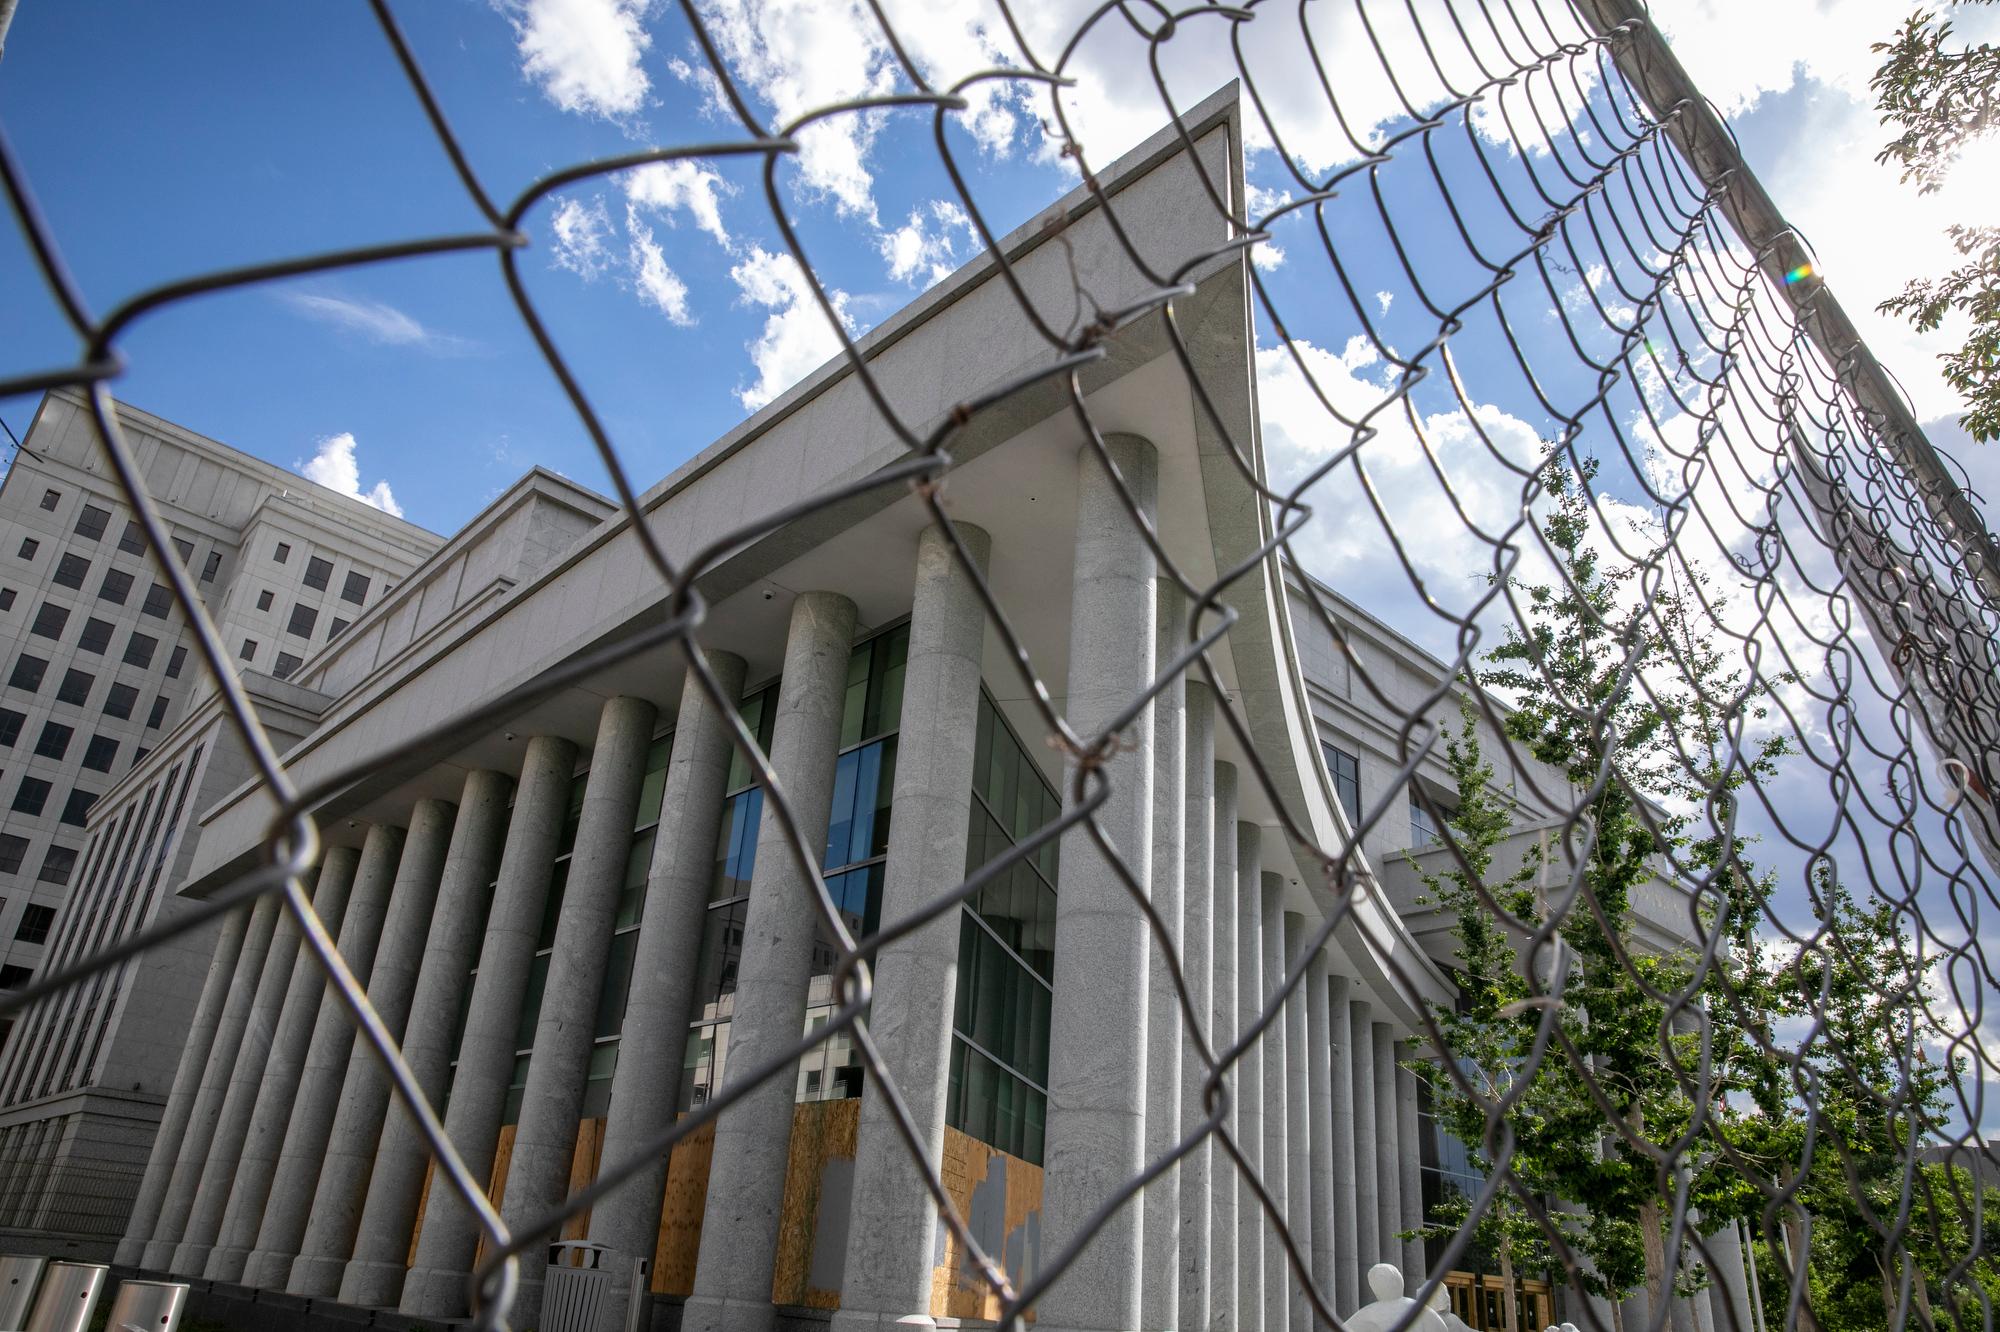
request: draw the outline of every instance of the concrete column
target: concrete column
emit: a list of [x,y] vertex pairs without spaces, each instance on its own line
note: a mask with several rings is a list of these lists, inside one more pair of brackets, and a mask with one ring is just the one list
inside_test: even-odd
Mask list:
[[1372,1033],[1372,1005],[1357,999],[1349,1004],[1350,1017],[1354,1156],[1354,1191],[1356,1211],[1355,1246],[1357,1269],[1356,1308],[1373,1298],[1360,1284],[1360,1275],[1380,1261],[1383,1253],[1378,1172],[1377,1099],[1375,1089],[1375,1063]]
[[1733,1221],[1705,1239],[1705,1243],[1715,1259],[1710,1295],[1712,1307],[1711,1320],[1717,1332],[1755,1332],[1739,1226]]
[[[252,908],[224,1007],[189,1113],[188,1124],[199,1127],[192,1133],[183,1133],[163,1197],[157,1221],[142,1250],[141,1265],[145,1270],[157,1272],[168,1270],[194,1201],[211,1137],[209,1129],[219,1113],[244,1036],[257,988],[273,942],[282,904],[274,891],[259,898]],[[354,853],[339,849],[344,858]]]
[[[503,1217],[513,1235],[525,1236],[567,1197],[617,907],[629,863],[638,798],[657,717],[654,703],[623,695],[608,701],[601,711],[548,973],[537,1017],[534,1041],[504,1193]],[[511,1320],[530,1328],[539,1321],[544,1264],[524,1262]]]
[[[986,610],[943,530],[933,526],[920,536],[893,794],[893,818],[880,917],[885,923],[907,918],[965,875]],[[853,1329],[933,1326],[930,1301],[937,1229],[936,1209],[874,1083],[863,1088],[840,1309],[833,1320],[837,1332]],[[942,1161],[961,912],[954,910],[886,947],[876,958],[869,1027],[934,1168]],[[986,532],[961,524],[958,531],[983,572],[991,547]]]
[[[1410,1042],[1397,1042],[1394,1048],[1396,1097],[1398,1117],[1398,1138],[1401,1229],[1418,1230],[1424,1223],[1422,1198],[1420,1130],[1416,1074],[1402,1064],[1414,1056]],[[1413,1290],[1428,1268],[1423,1239],[1413,1238],[1403,1242],[1401,1265]]]
[[[1286,1012],[1281,1009],[1266,1031],[1263,1043],[1264,1177],[1279,1218],[1277,1222],[1266,1216],[1263,1223],[1264,1288],[1264,1332],[1287,1332],[1291,1297],[1287,1254],[1277,1226],[1290,1224],[1289,1165],[1289,1032]],[[1286,968],[1285,931],[1283,916],[1283,878],[1274,872],[1260,874],[1263,915],[1262,1002],[1269,1003],[1280,989]]]
[[[511,778],[499,772],[478,769],[467,776],[460,798],[402,1043],[403,1056],[423,1094],[434,1107],[443,1101],[456,1041],[461,1004],[479,948],[489,896],[507,829]],[[367,1182],[367,1196],[339,1293],[340,1303],[363,1307],[393,1307],[399,1296],[430,1151],[399,1099],[389,1106]]]
[[[284,999],[301,938],[298,923],[289,909],[281,909],[270,947],[263,964],[242,1039],[225,1074],[227,1082],[220,1109],[207,1133],[198,1186],[169,1267],[176,1275],[200,1277],[221,1226],[244,1138],[247,1134],[271,1044],[281,1018]],[[315,886],[315,891],[329,887],[334,866],[330,853]]]
[[[1238,932],[1237,1015],[1239,1037],[1254,1025],[1262,1009],[1264,952],[1261,871],[1261,828],[1240,820],[1237,827]],[[1246,1175],[1238,1179],[1238,1326],[1241,1332],[1262,1332],[1264,1321],[1264,1239],[1270,1223]],[[1268,1041],[1253,1042],[1237,1065],[1235,1081],[1240,1111],[1237,1139],[1242,1155],[1252,1169],[1264,1172],[1264,1056]]]
[[[1182,965],[1193,1008],[1205,1030],[1212,1032],[1213,994],[1211,954],[1213,936],[1215,836],[1214,701],[1207,684],[1191,679],[1185,684],[1185,773]],[[1178,1327],[1189,1332],[1206,1332],[1210,1325],[1212,1200],[1214,1144],[1211,1137],[1198,1144],[1183,1161],[1180,1170],[1180,1281]],[[1208,1117],[1202,1090],[1206,1069],[1195,1054],[1192,1032],[1183,1032],[1180,1123],[1184,1135]]]
[[[643,908],[601,1157],[605,1171],[630,1159],[640,1141],[657,1133],[675,1117],[708,895],[713,877],[717,837],[732,751],[727,716],[716,709],[691,670],[684,677]],[[591,1209],[589,1238],[614,1250],[621,1273],[633,1257],[651,1260],[656,1248],[667,1177],[668,1155],[657,1153],[637,1175]],[[725,698],[734,703],[741,695],[747,667],[741,657],[709,649],[706,662]],[[613,1291],[622,1308],[623,1284]]]
[[[391,1091],[389,1075],[372,1046],[356,1034],[345,1037],[349,1050],[322,1162],[294,1149],[288,1152],[246,1276],[249,1283],[322,1298],[335,1296],[351,1252]],[[400,1043],[405,1030],[453,833],[457,807],[444,800],[424,799],[416,802],[368,982],[368,996],[386,1028]]]
[[[1058,896],[1043,1222],[1045,1255],[1074,1243],[1090,1213],[1128,1182],[1144,1165],[1149,938],[1125,883],[1085,830],[1065,839]],[[1086,447],[1079,459],[1077,526],[1070,624],[1067,717],[1078,734],[1091,738],[1151,682],[1155,641],[1154,557],[1119,499],[1095,451]],[[1133,1199],[1100,1227],[1065,1275],[1039,1304],[1038,1324],[1045,1331],[1135,1329],[1141,1321],[1142,1199]],[[1151,717],[1142,712],[1124,736],[1124,748],[1100,769],[1110,793],[1093,817],[1142,889],[1150,876],[1153,765]],[[1151,444],[1132,436],[1112,436],[1108,450],[1144,513],[1152,515],[1157,503],[1157,456]],[[1064,784],[1065,802],[1072,800],[1073,763]]]
[[1357,1217],[1356,1107],[1349,977],[1330,974],[1326,982],[1327,1016],[1325,1045],[1328,1059],[1330,1116],[1327,1127],[1329,1169],[1333,1180],[1332,1215],[1335,1266],[1334,1311],[1344,1318],[1362,1304],[1360,1232]]
[[240,954],[244,946],[253,909],[243,905],[224,916],[204,984],[180,1059],[125,1231],[114,1256],[120,1267],[136,1267],[142,1261],[146,1243],[154,1233],[205,1067],[220,1027]]
[[[1309,965],[1305,989],[1307,1024],[1303,1046],[1307,1068],[1308,1123],[1306,1136],[1309,1203],[1311,1218],[1313,1281],[1324,1304],[1339,1312],[1339,1244],[1346,1245],[1352,1237],[1335,1229],[1335,1192],[1350,1183],[1350,1175],[1336,1174],[1335,1160],[1331,1014],[1329,1008],[1330,964],[1324,951],[1315,954]],[[1294,1332],[1303,1332],[1316,1322],[1309,1316]]]
[[[1234,765],[1220,760],[1214,765],[1214,797],[1211,924],[1212,1049],[1219,1059],[1236,1041],[1238,881],[1238,773]],[[1238,1169],[1228,1153],[1211,1138],[1211,1194],[1209,1327],[1215,1332],[1236,1332],[1239,1315],[1239,1264]],[[1240,1070],[1231,1068],[1224,1083],[1232,1106],[1226,1126],[1233,1137],[1241,1133]]]
[[[802,874],[775,808],[766,808],[760,826],[735,994],[728,1065],[719,1095],[733,1100],[718,1119],[693,1293],[684,1306],[682,1332],[764,1332],[774,1321],[771,1294],[778,1226],[796,1095],[796,1077],[789,1066],[758,1084],[748,1083],[749,1074],[797,1041],[803,1032],[817,917],[812,882]],[[857,612],[849,599],[826,591],[799,594],[791,613],[770,761],[811,856],[820,855],[827,832],[847,672]]]
[[[528,741],[457,1055],[444,1128],[475,1181],[490,1178],[507,1091],[511,1081],[523,1002],[551,883],[577,754],[575,744],[558,736],[537,736]],[[428,1193],[414,1261],[404,1281],[399,1309],[412,1317],[444,1318],[464,1315],[468,1307],[468,1280],[479,1238],[476,1218],[441,1175]]]
[[[1287,1215],[1293,1239],[1311,1270],[1317,1239],[1313,1206],[1311,1125],[1314,1117],[1308,1011],[1309,980],[1303,980],[1286,1001],[1286,1081]],[[1305,1282],[1290,1270],[1288,1259],[1281,1286],[1288,1294],[1288,1327],[1295,1332],[1311,1332],[1313,1317]],[[1285,965],[1295,965],[1307,942],[1306,920],[1301,914],[1284,914]]]
[[[307,947],[297,949],[249,1123],[236,1164],[216,1245],[208,1254],[203,1274],[208,1280],[238,1281],[268,1198],[286,1128],[291,1117],[315,1023],[327,985],[320,959]],[[313,908],[328,933],[338,939],[354,878],[323,875],[311,896]]]
[[1385,1022],[1372,1023],[1374,1070],[1375,1131],[1378,1227],[1374,1261],[1402,1264],[1402,1243],[1396,1236],[1402,1228],[1400,1154],[1393,1029]]
[[[1186,866],[1182,827],[1186,812],[1186,732],[1185,677],[1177,673],[1153,700],[1153,790],[1150,901],[1167,927],[1167,938],[1148,940],[1147,1042],[1144,1153],[1148,1162],[1166,1157],[1178,1146],[1181,1135],[1183,1017],[1167,956],[1182,957],[1184,883]],[[1179,1280],[1163,1278],[1180,1270],[1182,1165],[1148,1187],[1144,1197],[1142,1253],[1152,1278],[1142,1283],[1141,1325],[1150,1329],[1180,1329]],[[1156,673],[1179,652],[1186,636],[1186,602],[1178,586],[1164,577],[1156,581]]]

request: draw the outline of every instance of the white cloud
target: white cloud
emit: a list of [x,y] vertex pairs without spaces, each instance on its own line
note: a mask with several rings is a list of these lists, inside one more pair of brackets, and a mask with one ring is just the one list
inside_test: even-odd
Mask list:
[[462,349],[469,345],[464,339],[432,330],[405,312],[384,302],[319,293],[288,291],[281,294],[281,299],[301,314],[382,345],[412,347],[443,353]]
[[1393,293],[1387,290],[1376,291],[1375,296],[1379,309],[1380,314],[1386,316],[1390,311],[1394,297]]
[[1252,261],[1258,268],[1269,271],[1279,268],[1285,261],[1286,254],[1283,248],[1268,240],[1258,242],[1252,249],[1251,254]]
[[721,197],[733,193],[733,187],[711,168],[698,161],[676,160],[650,163],[624,173],[621,182],[629,204],[666,216],[671,223],[674,212],[687,211],[698,228],[715,239],[725,250],[734,248],[721,214]]
[[586,281],[594,281],[616,260],[609,246],[611,224],[603,197],[595,196],[587,205],[574,198],[565,197],[559,201],[551,220],[554,241],[552,258],[556,266],[576,274]]
[[962,238],[969,252],[978,246],[978,233],[961,207],[950,200],[932,200],[926,208],[912,207],[908,221],[901,227],[878,234],[877,245],[894,281],[911,281],[922,277],[925,286],[933,285],[949,275],[961,260],[959,246]]
[[513,24],[524,77],[537,85],[548,100],[563,111],[614,119],[629,117],[647,105],[651,84],[641,59],[652,42],[642,23],[649,7],[647,0],[525,0],[504,9]]
[[311,458],[295,463],[295,469],[308,480],[399,518],[405,515],[395,499],[387,480],[379,480],[365,491],[361,488],[355,438],[350,431],[319,439],[317,450]]
[[651,230],[628,207],[627,230],[629,234],[628,261],[634,288],[645,302],[661,312],[671,323],[685,327],[694,323],[687,304],[688,293],[686,285],[667,264]]
[[[758,377],[756,383],[737,392],[744,407],[754,410],[765,405],[841,349],[839,339],[814,296],[808,279],[790,253],[774,254],[754,245],[746,257],[729,271],[747,302],[770,310],[762,331],[748,347]],[[845,326],[853,324],[847,315],[848,295],[830,287],[826,295]]]

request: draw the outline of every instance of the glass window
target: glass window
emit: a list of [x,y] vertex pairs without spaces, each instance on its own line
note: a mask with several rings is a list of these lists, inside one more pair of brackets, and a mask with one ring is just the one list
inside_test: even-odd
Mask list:
[[672,733],[653,741],[648,752],[645,771],[635,814],[634,830],[638,831],[656,824],[660,816],[667,770],[672,750]]
[[26,719],[24,713],[11,709],[0,708],[0,746],[12,747],[18,738]]
[[1413,789],[1408,796],[1410,846],[1421,847],[1437,843],[1441,840],[1437,827],[1430,814],[1420,803]]
[[79,637],[77,646],[81,650],[101,655],[107,650],[110,643],[114,627],[111,623],[94,617],[88,617]]
[[85,705],[94,682],[94,675],[73,668],[67,670],[57,693],[57,701],[81,707]]
[[200,579],[204,582],[212,582],[219,571],[223,558],[222,552],[218,550],[211,550],[206,557]]
[[278,542],[275,546],[273,558],[275,562],[281,565],[287,563],[291,552],[291,544],[284,542]]
[[337,638],[349,627],[350,621],[337,617],[332,617],[327,638],[329,642]]
[[57,568],[52,577],[52,581],[57,585],[73,589],[81,589],[91,567],[91,562],[82,556],[72,553],[64,553],[59,559]]
[[1360,804],[1358,770],[1358,762],[1355,756],[1327,742],[1321,741],[1322,751],[1332,777],[1336,795],[1350,822],[1358,824],[1360,817]]
[[22,560],[31,561],[35,558],[39,548],[39,542],[32,538],[24,538],[18,550],[18,555]]
[[138,701],[138,690],[129,684],[115,683],[109,688],[103,707],[104,713],[116,719],[129,719]]
[[174,600],[172,590],[166,585],[153,583],[149,589],[142,607],[144,613],[159,618],[164,618],[168,615]]
[[78,856],[78,850],[52,844],[48,849],[37,877],[39,881],[65,886],[69,881]]
[[188,650],[185,645],[176,645],[170,655],[165,674],[167,678],[178,678],[183,668]]
[[31,629],[32,633],[53,639],[59,639],[69,616],[69,610],[65,607],[52,603],[45,602],[39,608]]
[[100,539],[106,530],[111,516],[108,510],[86,503],[79,512],[74,529],[76,535],[92,540]]
[[288,633],[309,639],[316,625],[317,609],[303,604],[295,604],[291,612],[287,628]]
[[184,567],[192,562],[194,547],[191,541],[180,538],[173,538],[172,543]]
[[151,705],[146,725],[147,730],[157,728],[162,724],[170,704],[169,697],[162,695],[156,695]]
[[45,723],[34,752],[38,755],[58,760],[64,757],[74,732],[72,728],[52,720]]
[[239,655],[244,662],[254,662],[258,646],[257,641],[247,638],[243,641]]
[[40,501],[41,510],[53,512],[58,506],[61,498],[61,492],[54,489],[46,489]]
[[123,658],[124,662],[142,669],[149,668],[158,647],[158,639],[136,631],[129,636]]
[[27,838],[11,834],[0,834],[0,873],[16,873],[21,868],[29,842]]
[[16,597],[16,591],[12,588],[0,588],[0,611],[12,610]]
[[32,777],[22,777],[12,807],[16,811],[33,816],[41,814],[52,788],[50,782]]
[[341,599],[357,605],[364,604],[370,585],[370,578],[358,572],[351,571],[346,575],[341,593]]
[[114,568],[106,571],[98,593],[99,598],[120,606],[126,603],[134,583],[133,576],[129,573]]
[[56,908],[42,904],[32,903],[24,908],[15,938],[18,942],[33,944],[45,943],[56,916]]
[[15,964],[0,964],[0,989],[18,989],[26,986],[33,977],[33,969]]
[[82,761],[82,766],[87,769],[106,772],[110,771],[119,746],[119,741],[113,737],[104,735],[96,735],[90,740]]
[[88,813],[97,798],[97,794],[78,788],[70,791],[66,800],[64,809],[60,817],[62,823],[80,827],[85,825]]
[[48,668],[49,663],[43,659],[24,653],[17,658],[9,682],[9,686],[33,693],[38,691]]
[[260,611],[267,611],[271,609],[274,598],[274,593],[268,589],[260,592],[257,597],[256,608]]
[[119,551],[131,554],[143,554],[146,549],[146,541],[143,529],[136,521],[127,521],[121,534],[118,544]]
[[287,679],[297,670],[302,663],[302,658],[290,653],[280,652],[275,660],[274,675],[279,679]]
[[333,568],[331,561],[317,556],[308,557],[307,571],[304,578],[304,585],[310,589],[323,590],[328,586]]

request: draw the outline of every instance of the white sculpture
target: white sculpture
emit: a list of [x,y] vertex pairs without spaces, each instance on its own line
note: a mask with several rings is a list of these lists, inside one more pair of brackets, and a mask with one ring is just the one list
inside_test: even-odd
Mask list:
[[1349,1332],[1390,1332],[1407,1322],[1406,1332],[1454,1332],[1433,1309],[1418,1306],[1416,1301],[1402,1294],[1405,1287],[1402,1272],[1394,1264],[1380,1263],[1369,1269],[1366,1278],[1367,1284],[1375,1299],[1345,1321]]
[[1473,1332],[1469,1325],[1450,1310],[1447,1289],[1440,1284],[1433,1292],[1429,1302],[1429,1307],[1443,1323],[1448,1332]]

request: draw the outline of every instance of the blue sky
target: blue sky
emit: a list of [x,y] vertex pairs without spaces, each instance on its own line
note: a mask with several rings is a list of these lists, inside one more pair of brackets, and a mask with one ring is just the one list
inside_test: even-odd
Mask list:
[[[481,218],[455,179],[366,5],[22,0],[0,67],[0,120],[86,296],[99,312],[152,285],[213,269],[333,248],[480,229]],[[402,261],[201,298],[146,317],[129,332],[117,393],[139,406],[450,532],[536,462],[603,490],[606,480],[573,414],[521,325],[490,251]],[[782,248],[756,161],[715,157],[567,189],[529,214],[524,280],[641,487],[658,479],[824,358],[831,336]],[[2000,470],[1962,440],[1934,360],[1956,330],[1924,338],[1871,310],[1910,277],[1948,263],[1942,224],[1993,207],[1972,183],[2000,162],[1983,156],[1940,196],[1921,199],[1870,160],[1882,136],[1867,102],[1868,42],[1886,37],[1896,15],[1876,0],[1661,0],[1655,11],[1693,75],[1731,122],[1779,205],[1817,247],[1823,271],[1932,429],[1983,480]],[[717,104],[678,8],[645,0],[407,0],[392,6],[477,174],[503,203],[540,175],[595,156],[742,136]],[[977,250],[921,112],[903,111],[826,123],[779,173],[781,203],[854,330],[873,325]],[[858,0],[699,0],[758,114],[780,119],[829,100],[905,88]],[[1076,181],[1044,126],[1048,104],[1021,84],[989,84],[949,138],[978,206],[997,235],[1026,219]],[[1378,397],[1386,372],[1300,214],[1279,228],[1263,269],[1315,376]],[[1490,554],[1445,507],[1421,454],[1392,432],[1369,455],[1400,529],[1424,535],[1411,559],[1433,598],[1454,609],[1476,597]],[[1107,23],[1078,48],[1067,106],[1092,162],[1105,163],[1164,121],[1137,40]],[[1437,650],[1449,626],[1415,606],[1402,565],[1370,525],[1325,523],[1300,546],[1317,571]],[[1299,44],[1269,9],[1244,40],[1294,152],[1315,175],[1352,156],[1315,97]],[[1372,200],[1356,189],[1333,205],[1366,313],[1392,347],[1419,347],[1435,329],[1382,236]],[[78,355],[13,228],[0,226],[0,376],[70,363]],[[885,3],[920,66],[952,76],[1006,62],[1010,45],[993,9],[970,0]],[[1547,432],[1487,313],[1455,340],[1478,416],[1503,448],[1526,453]],[[1383,196],[1425,284],[1446,291],[1475,279],[1420,161],[1410,155],[1382,175]],[[1262,406],[1274,471],[1295,477],[1337,442],[1260,313]],[[1519,498],[1433,380],[1419,408],[1473,513],[1502,516]],[[1397,106],[1348,10],[1327,10],[1326,40],[1359,131],[1393,122]],[[1547,294],[1520,282],[1502,300],[1544,382],[1573,394],[1581,382]],[[1235,73],[1225,35],[1190,26],[1162,63],[1177,100],[1189,105]],[[1052,60],[1075,6],[1022,6],[1027,39]],[[1387,50],[1425,96],[1417,50],[1385,4],[1373,6]],[[1251,178],[1265,205],[1297,186],[1269,150],[1252,152]],[[1332,478],[1317,498],[1329,512],[1365,512],[1351,479]],[[1472,147],[1463,132],[1436,139],[1449,171],[1469,176]],[[1492,154],[1512,190],[1548,161]],[[1626,261],[1586,250],[1566,294],[1582,302],[1593,263]],[[0,398],[0,420],[24,432],[34,400]],[[1608,489],[1641,520],[1643,498],[1629,478]],[[1815,806],[1808,772],[1786,803],[1807,815]],[[1628,385],[1616,410],[1639,408]]]

